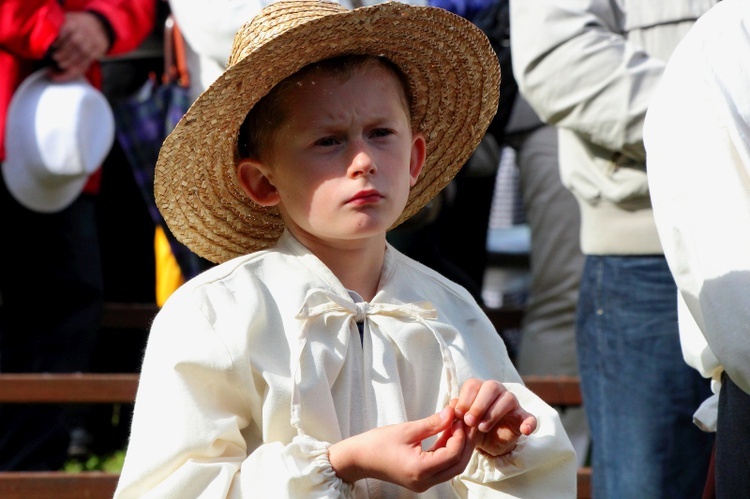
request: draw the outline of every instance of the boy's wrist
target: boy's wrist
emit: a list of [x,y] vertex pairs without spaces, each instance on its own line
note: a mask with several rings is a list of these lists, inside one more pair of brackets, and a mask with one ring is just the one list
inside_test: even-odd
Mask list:
[[353,443],[354,436],[336,443],[328,447],[328,460],[335,474],[341,479],[346,482],[353,483],[362,478],[366,478],[362,468],[357,465],[357,445]]

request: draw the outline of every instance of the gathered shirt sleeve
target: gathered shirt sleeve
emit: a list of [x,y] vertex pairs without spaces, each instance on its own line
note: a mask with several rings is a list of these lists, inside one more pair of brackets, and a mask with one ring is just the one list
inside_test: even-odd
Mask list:
[[724,368],[734,383],[750,394],[750,307],[746,304],[750,291],[750,194],[750,69],[746,63],[750,54],[750,12],[746,1],[724,0],[699,20],[676,50],[665,72],[663,82],[649,109],[645,130],[649,164],[648,175],[657,226],[666,256],[678,287],[684,311],[680,324],[683,352],[687,361],[707,376],[717,380]]
[[575,454],[555,411],[521,384],[505,383],[506,388],[515,394],[523,408],[536,416],[539,424],[537,431],[529,437],[523,437],[514,451],[504,456],[492,457],[478,451],[474,452],[466,470],[454,480],[456,490],[461,498],[480,497],[510,497],[543,499],[555,497],[573,499],[576,495],[576,465]]
[[[216,321],[205,316],[206,306],[183,296],[167,303],[153,324],[143,364],[127,458],[115,498],[178,497],[346,497],[350,487],[335,476],[327,457],[328,442],[318,441],[311,437],[295,438],[288,442],[262,442],[260,423],[263,417],[264,397],[262,380],[255,376],[256,368],[237,349],[240,342],[230,341],[217,330]],[[252,327],[270,327],[262,317]],[[222,326],[233,319],[226,317],[219,321]]]

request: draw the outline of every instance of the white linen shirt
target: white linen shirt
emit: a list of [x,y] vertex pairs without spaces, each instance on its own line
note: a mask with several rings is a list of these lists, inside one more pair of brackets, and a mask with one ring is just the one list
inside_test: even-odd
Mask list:
[[[554,410],[525,387],[508,356],[502,340],[473,298],[462,288],[387,245],[379,290],[371,302],[355,304],[346,289],[326,266],[286,231],[275,248],[234,259],[197,276],[173,294],[156,317],[146,347],[127,454],[115,498],[261,497],[265,498],[372,497],[395,498],[415,497],[430,498],[475,497],[573,498],[576,493],[576,456]],[[423,418],[440,411],[468,377],[499,380],[518,397],[524,408],[538,418],[538,431],[520,440],[516,449],[506,456],[490,459],[476,450],[463,474],[420,495],[390,483],[369,479],[348,485],[336,476],[327,459],[328,445],[373,428]],[[364,321],[362,344],[356,322]]]
[[[647,113],[644,133],[649,162],[648,175],[656,222],[666,257],[679,291],[681,345],[686,362],[713,380],[712,387],[717,394],[722,371],[726,370],[733,382],[750,394],[750,203],[750,67],[747,63],[750,52],[750,3],[746,0],[724,0],[699,19],[674,52]],[[716,400],[714,396],[695,415],[703,429],[715,429]]]

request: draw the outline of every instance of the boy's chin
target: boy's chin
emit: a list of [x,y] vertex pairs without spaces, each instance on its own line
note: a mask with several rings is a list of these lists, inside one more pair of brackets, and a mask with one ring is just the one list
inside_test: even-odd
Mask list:
[[369,240],[376,244],[385,239],[387,227],[378,225],[378,228],[368,228],[359,226],[348,229],[336,230],[332,231],[330,230],[318,232],[316,231],[303,231],[290,229],[290,231],[298,240],[323,243],[327,243],[333,245],[347,245],[351,243],[367,243]]

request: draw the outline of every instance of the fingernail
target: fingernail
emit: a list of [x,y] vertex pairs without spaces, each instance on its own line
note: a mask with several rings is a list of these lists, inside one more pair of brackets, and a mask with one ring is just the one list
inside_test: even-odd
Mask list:
[[450,411],[448,407],[445,407],[440,413],[440,418],[443,420],[445,420],[449,418]]
[[468,413],[464,416],[464,421],[468,426],[472,426],[473,427],[476,423],[476,419],[472,414]]

